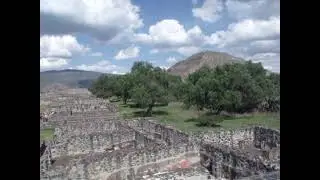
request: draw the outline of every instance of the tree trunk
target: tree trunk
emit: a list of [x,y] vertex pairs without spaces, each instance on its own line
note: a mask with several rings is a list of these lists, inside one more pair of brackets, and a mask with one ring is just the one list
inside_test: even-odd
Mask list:
[[220,114],[222,111],[223,110],[222,107],[218,107],[215,113],[215,115],[220,115]]
[[126,105],[127,103],[127,98],[123,98],[123,104]]
[[152,116],[152,109],[154,105],[154,103],[153,103],[149,105],[147,109],[146,114],[148,116]]
[[200,111],[201,113],[201,108],[199,107],[197,107],[197,111],[198,117],[199,119],[201,115]]

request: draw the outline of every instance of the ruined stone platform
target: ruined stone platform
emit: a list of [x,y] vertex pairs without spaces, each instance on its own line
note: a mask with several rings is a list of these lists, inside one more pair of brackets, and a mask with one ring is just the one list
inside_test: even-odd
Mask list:
[[[71,89],[61,86],[57,86],[40,94],[40,101],[46,108],[40,115],[40,128],[55,128],[53,140],[40,143],[40,179],[61,180],[67,179],[96,180],[104,179],[111,180],[162,179],[218,179],[224,178],[235,179],[248,178],[279,177],[274,175],[279,170],[278,166],[280,162],[280,132],[258,127],[234,131],[228,131],[214,132],[197,137],[190,134],[186,134],[172,127],[162,125],[151,119],[138,118],[125,120],[120,118],[116,105],[104,100],[93,97],[87,89]],[[189,163],[188,167],[184,167],[178,164],[183,160]]]
[[[275,173],[280,171],[280,133],[278,130],[274,130],[261,127],[255,127],[233,131],[227,131],[216,133],[202,142],[200,150],[201,164],[209,170],[211,174],[216,177],[230,179],[234,179],[247,178],[251,179],[254,177],[258,178],[269,177],[268,174]],[[274,177],[280,178],[278,175]]]

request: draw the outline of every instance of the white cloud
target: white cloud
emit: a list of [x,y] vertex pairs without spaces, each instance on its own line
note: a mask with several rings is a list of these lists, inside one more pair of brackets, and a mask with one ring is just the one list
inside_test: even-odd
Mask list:
[[207,40],[207,44],[218,45],[219,47],[223,47],[227,45],[231,45],[236,43],[257,40],[264,40],[268,39],[279,38],[280,34],[280,16],[274,16],[276,17],[271,17],[267,20],[246,19],[239,22],[230,24],[227,29],[228,30],[223,31],[219,31],[212,34]]
[[279,57],[279,54],[275,53],[258,53],[260,54],[255,54],[255,55],[250,57],[249,59],[255,60],[257,61],[263,59],[269,59],[273,57]]
[[172,51],[177,52],[183,55],[189,55],[201,49],[200,47],[204,44],[209,37],[206,37],[199,26],[195,26],[187,31],[184,26],[179,23],[179,21],[172,19],[166,19],[156,23],[155,25],[150,26],[148,34],[136,34],[132,37],[134,42],[139,42],[145,44],[150,45],[154,48],[149,53],[154,54],[161,52],[167,52]]
[[134,40],[138,42],[160,46],[178,46],[186,43],[188,39],[188,36],[186,31],[183,26],[177,20],[171,19],[166,19],[156,23],[155,25],[151,25],[149,28],[149,33],[147,34],[137,34],[134,36]]
[[136,42],[147,43],[152,43],[152,38],[149,34],[141,33],[137,33],[139,34],[134,34],[132,40]]
[[228,16],[235,19],[255,18],[256,19],[265,19],[271,16],[279,16],[280,14],[280,1],[278,0],[248,0],[244,1],[238,0],[227,0],[225,4],[226,8],[228,12]]
[[274,72],[280,72],[280,53],[260,53],[246,58],[249,60],[252,60],[254,62],[261,62],[262,64],[265,68]]
[[111,63],[111,62],[106,60],[102,60],[94,64],[83,64],[75,67],[75,69],[83,70],[88,71],[92,71],[106,73],[118,74],[122,74],[127,72],[124,68]]
[[[176,52],[184,56],[189,56],[204,49],[213,49],[219,51],[223,51],[239,57],[252,58],[263,61],[266,67],[272,67],[277,70],[278,63],[280,56],[280,4],[278,0],[204,0],[202,4],[201,1],[192,0],[194,7],[192,10],[194,16],[204,21],[212,23],[218,20],[222,15],[226,15],[229,20],[237,20],[232,23],[225,29],[215,32],[210,35],[204,33],[201,28],[197,25],[189,29],[185,28],[182,23],[174,19],[164,19],[150,26],[148,32],[135,34],[135,30],[143,26],[143,22],[139,15],[139,7],[132,4],[131,0],[97,0],[93,1],[89,0],[40,0],[40,45],[40,68],[66,67],[74,55],[80,54],[88,51],[90,49],[79,43],[74,36],[64,34],[71,34],[82,33],[95,37],[94,41],[101,42],[104,44],[113,45],[113,43],[130,46],[130,47],[121,50],[116,54],[115,59],[124,59],[138,57],[141,49],[130,44],[141,43],[145,45],[149,45],[151,49],[150,54],[154,54],[162,52]],[[89,68],[97,69],[99,65],[104,66],[100,70],[116,66],[110,63],[107,67],[105,60],[99,63],[88,65],[81,65],[82,68]],[[89,56],[104,56],[99,52],[92,52]],[[277,55],[270,56],[270,52]]]
[[278,46],[280,42],[279,40],[261,40],[257,41],[254,41],[250,43],[250,45],[260,47],[267,47],[274,46]]
[[176,52],[184,56],[189,56],[201,51],[202,49],[202,48],[194,46],[183,46],[181,47],[164,48],[156,49],[152,49],[150,52],[150,54],[156,54],[162,52]]
[[227,46],[224,48],[219,49],[219,50],[232,53],[233,55],[241,57],[248,56],[252,56],[256,54],[269,53],[280,53],[280,40],[278,39],[274,39],[276,40],[264,40],[252,41],[245,43],[239,43],[235,45],[231,46]]
[[167,70],[171,67],[165,66],[159,66],[160,68],[164,70]]
[[82,53],[88,51],[89,49],[80,44],[79,43],[76,38],[76,37],[69,35],[57,36],[53,36],[45,35],[40,37],[40,56],[41,58],[46,57],[65,57],[69,58],[71,57],[73,53]]
[[170,66],[176,63],[177,62],[179,61],[174,57],[168,57],[166,60],[166,61]]
[[263,64],[265,68],[269,69],[276,72],[280,72],[280,2],[276,0],[225,0],[226,15],[232,20],[236,20],[227,27],[227,29],[215,32],[210,37],[206,36],[205,44],[206,44],[208,48],[230,53],[232,55],[246,59],[250,59]]
[[89,51],[90,49],[80,44],[75,37],[70,35],[56,36],[49,35],[45,35],[40,37],[40,70],[49,70],[62,68],[67,66],[71,59],[75,54],[82,54]]
[[67,66],[69,61],[68,59],[60,58],[40,58],[40,71],[56,69],[62,68]]
[[[154,25],[150,26],[148,34],[136,34],[134,37],[135,42],[143,43],[149,45],[153,48],[149,53],[154,54],[161,52],[176,52],[184,56],[189,56],[198,52],[204,49],[212,49],[219,51],[227,52],[235,56],[241,57],[243,58],[250,57],[256,54],[267,53],[280,53],[280,16],[272,16],[265,20],[259,19],[244,19],[230,24],[226,30],[222,31],[217,31],[209,36],[205,35],[199,26],[195,26],[187,31],[177,20],[170,19],[166,19],[159,22]],[[278,64],[272,63],[276,66]]]
[[205,35],[203,33],[200,27],[198,26],[194,26],[194,27],[188,30],[187,33],[188,39],[188,43],[186,43],[190,46],[202,46],[205,42],[205,41],[208,37]]
[[267,53],[280,53],[280,39],[275,39],[277,40],[264,40],[254,41],[249,44],[247,52],[250,54]]
[[135,46],[130,46],[132,47],[129,47],[125,49],[120,50],[118,53],[114,58],[118,60],[125,59],[134,58],[139,56],[140,48]]
[[103,53],[99,52],[95,52],[91,54],[91,56],[98,57],[99,57],[103,56]]
[[212,23],[220,19],[222,11],[223,11],[223,2],[220,0],[205,0],[202,6],[198,8],[193,8],[192,10],[193,16],[199,18],[204,21]]
[[134,30],[144,25],[139,15],[140,10],[138,6],[132,4],[130,0],[58,0],[40,0],[40,30],[41,34],[58,34],[81,33],[85,33],[93,36],[98,39],[107,41],[124,32]]
[[183,55],[186,56],[190,56],[201,51],[202,49],[198,47],[192,46],[188,46],[184,47],[181,47],[177,49],[177,53],[178,52]]
[[133,38],[133,41],[153,45],[159,48],[162,48],[170,46],[171,47],[179,47],[187,45],[200,44],[202,44],[205,38],[201,29],[199,26],[195,26],[187,31],[184,27],[184,26],[180,24],[178,20],[172,19],[164,19],[149,27],[149,33],[147,34],[139,33],[141,34],[135,34]]

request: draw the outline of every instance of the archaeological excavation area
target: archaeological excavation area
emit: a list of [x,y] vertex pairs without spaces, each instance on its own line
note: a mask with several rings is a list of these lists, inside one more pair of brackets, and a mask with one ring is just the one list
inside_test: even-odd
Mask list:
[[49,88],[40,94],[40,107],[45,107],[40,114],[40,131],[50,128],[54,129],[54,135],[51,139],[40,140],[40,179],[61,180],[67,179],[100,180],[127,180],[150,179],[192,179],[196,180],[207,179],[280,179],[280,131],[259,127],[255,127],[233,131],[217,131],[210,133],[196,134],[184,133],[171,127],[160,124],[154,120],[145,118],[129,119],[122,119],[118,113],[117,106],[105,100],[94,98],[87,89],[69,89],[62,86],[56,85]]

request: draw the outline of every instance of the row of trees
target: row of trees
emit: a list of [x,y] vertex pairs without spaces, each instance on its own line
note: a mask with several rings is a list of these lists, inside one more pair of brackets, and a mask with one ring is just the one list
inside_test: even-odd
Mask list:
[[158,103],[166,105],[168,102],[173,100],[174,96],[173,91],[169,91],[175,87],[178,83],[175,82],[181,82],[180,78],[169,74],[164,70],[158,67],[153,67],[150,63],[144,62],[136,62],[131,69],[131,72],[125,75],[106,75],[102,76],[95,82],[90,90],[94,94],[99,97],[106,98],[113,96],[115,96],[122,99],[123,104],[127,104],[129,99],[136,104],[139,108],[146,108],[146,114],[151,116],[152,112],[152,108]]
[[181,101],[188,107],[195,107],[200,111],[206,110],[214,114],[219,114],[223,111],[231,113],[241,113],[250,112],[254,110],[267,111],[280,111],[280,74],[267,72],[260,63],[253,63],[249,61],[245,63],[228,64],[212,69],[205,67],[189,75],[187,79],[183,80],[180,77],[171,75],[162,69],[146,62],[135,62],[130,73],[123,75],[106,75],[102,76],[93,84],[91,89],[92,93],[99,97],[106,98],[113,96],[120,97],[125,105],[130,100],[139,107],[146,109],[146,115],[152,115],[152,109],[156,103],[167,104],[171,101]]
[[183,85],[184,93],[183,102],[189,106],[195,105],[198,110],[206,109],[215,114],[219,114],[223,111],[241,113],[249,112],[254,110],[267,111],[280,111],[280,74],[268,73],[261,64],[249,62],[242,64],[228,64],[218,67],[213,70],[207,67],[203,67],[198,71],[188,76],[187,80]]

